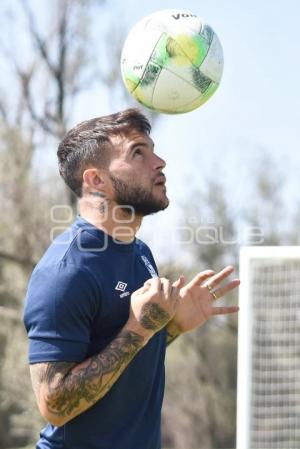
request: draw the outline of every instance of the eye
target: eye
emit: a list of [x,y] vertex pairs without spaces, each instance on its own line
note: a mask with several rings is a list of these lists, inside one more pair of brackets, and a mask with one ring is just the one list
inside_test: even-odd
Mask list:
[[136,148],[133,153],[133,157],[134,157],[138,155],[142,155],[142,149],[140,148]]

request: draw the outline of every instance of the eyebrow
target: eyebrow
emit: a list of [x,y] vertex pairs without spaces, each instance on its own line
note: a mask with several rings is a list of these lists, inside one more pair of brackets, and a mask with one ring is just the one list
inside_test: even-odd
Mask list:
[[[129,147],[128,154],[131,154],[137,146],[138,147],[147,147],[149,146],[148,143],[144,142],[145,141],[141,141],[139,142],[135,142]],[[152,140],[151,143],[152,149],[154,149],[154,143]]]

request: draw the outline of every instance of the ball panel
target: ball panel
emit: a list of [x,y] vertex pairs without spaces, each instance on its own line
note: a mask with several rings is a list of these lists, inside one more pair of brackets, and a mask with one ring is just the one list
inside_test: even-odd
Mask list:
[[204,37],[200,35],[196,35],[178,34],[175,38],[176,42],[184,53],[189,59],[193,65],[199,67],[207,54],[209,47],[208,41]]
[[203,74],[200,69],[192,69],[193,85],[197,87],[201,93],[202,94],[204,94],[209,88],[213,82],[212,79]]
[[132,95],[139,103],[145,107],[149,108],[147,109],[155,110],[155,109],[152,104],[152,97],[153,91],[149,89],[143,90],[141,90],[138,86],[137,88]]
[[[201,93],[206,90],[206,86],[211,82],[205,75],[201,75],[197,67],[193,65],[191,59],[193,58],[195,63],[201,61],[204,56],[205,58],[205,52],[200,53],[199,48],[193,42],[191,47],[186,35],[185,39],[180,41],[185,45],[187,52],[180,43],[176,40],[164,33],[161,37],[151,57],[151,60],[155,61],[157,64],[175,74],[199,89]],[[208,45],[205,50],[206,52],[208,49]],[[191,57],[186,53],[190,53]]]
[[190,84],[181,78],[180,78],[171,72],[163,68],[161,71],[156,83],[153,93],[152,108],[160,110],[169,113],[171,113],[186,104],[195,100],[200,96],[199,91]]
[[195,100],[191,102],[184,105],[176,110],[175,113],[184,113],[189,112],[199,107],[209,100],[211,96],[217,89],[219,85],[215,83],[212,82],[206,92],[202,95],[201,95]]
[[[195,88],[199,90],[199,93],[203,94],[209,87],[213,81],[203,73],[197,67],[192,65],[190,59],[183,53],[178,53],[177,51],[175,56],[170,56],[165,58],[165,62],[162,66],[167,70],[189,84]],[[159,61],[158,57],[156,61]]]
[[217,83],[220,83],[222,75],[223,69],[223,53],[221,44],[216,34],[214,33],[212,41],[205,59],[201,65],[201,71],[204,75],[208,77]]
[[132,92],[132,93],[136,100],[148,107],[152,109],[153,107],[152,100],[153,102],[153,92],[156,84],[161,72],[162,68],[157,64],[151,61],[146,65],[145,70],[141,79],[139,83],[136,87]]
[[200,66],[206,56],[209,49],[208,42],[202,36],[198,35],[179,34],[173,37],[166,33],[163,33],[157,43],[151,56],[151,59],[160,65],[164,66],[177,60],[178,65],[194,64],[196,66]]
[[135,75],[134,71],[132,70],[124,69],[123,67],[122,71],[122,75],[124,83],[129,93],[131,93],[135,90],[138,85],[140,81],[140,79],[139,77]]
[[167,64],[170,57],[167,48],[169,38],[168,34],[165,32],[161,34],[161,35],[151,55],[151,60],[156,63],[162,67],[166,65]]
[[161,42],[156,51],[156,57],[158,57],[159,53],[163,53],[166,57],[166,51],[171,57],[175,54],[180,55],[184,53],[191,61],[195,66],[200,66],[208,51],[211,38],[209,34],[209,29],[200,18],[193,15],[185,11],[171,10],[161,12],[166,14],[156,13],[150,16],[148,30],[149,31],[155,26],[156,22],[161,22],[160,30],[163,30],[163,25],[165,25],[164,39]]
[[149,20],[145,18],[131,29],[130,33],[128,35],[122,50],[121,59],[121,73],[125,84],[130,93],[137,87],[144,74],[148,62],[154,49],[159,41],[162,34],[161,29],[149,29]]
[[146,88],[141,88],[139,85],[133,92],[132,94],[135,99],[144,106],[150,109],[153,109],[152,102],[153,91],[153,87],[149,86]]
[[211,27],[208,24],[204,23],[202,28],[200,32],[201,36],[202,34],[203,38],[205,38],[209,45],[210,45],[213,39],[214,34],[215,34]]
[[140,81],[140,87],[143,88],[153,85],[156,81],[161,71],[161,66],[151,61],[147,64],[147,65],[142,77]]

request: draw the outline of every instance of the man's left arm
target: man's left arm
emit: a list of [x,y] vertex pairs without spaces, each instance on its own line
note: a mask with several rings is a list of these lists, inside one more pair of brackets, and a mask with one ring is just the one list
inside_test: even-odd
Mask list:
[[201,326],[210,318],[215,315],[223,315],[237,312],[240,307],[234,306],[216,307],[214,304],[215,300],[220,298],[239,286],[240,282],[238,278],[227,282],[220,287],[221,282],[225,281],[234,270],[233,266],[227,266],[218,273],[208,270],[199,273],[186,285],[180,289],[180,299],[174,316],[166,327],[167,333],[167,345],[171,344],[179,335]]
[[167,346],[168,346],[182,333],[178,328],[175,322],[174,323],[174,319],[172,319],[168,324],[166,327],[167,335]]

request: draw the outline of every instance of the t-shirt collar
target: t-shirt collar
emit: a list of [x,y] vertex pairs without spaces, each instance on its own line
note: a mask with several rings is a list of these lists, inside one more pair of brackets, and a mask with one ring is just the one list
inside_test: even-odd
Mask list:
[[98,228],[79,215],[77,215],[76,219],[73,226],[82,230],[84,230],[98,239],[102,242],[105,240],[108,244],[108,247],[112,248],[118,251],[125,252],[133,252],[136,241],[135,237],[132,242],[124,242],[117,239],[106,233],[102,230]]

